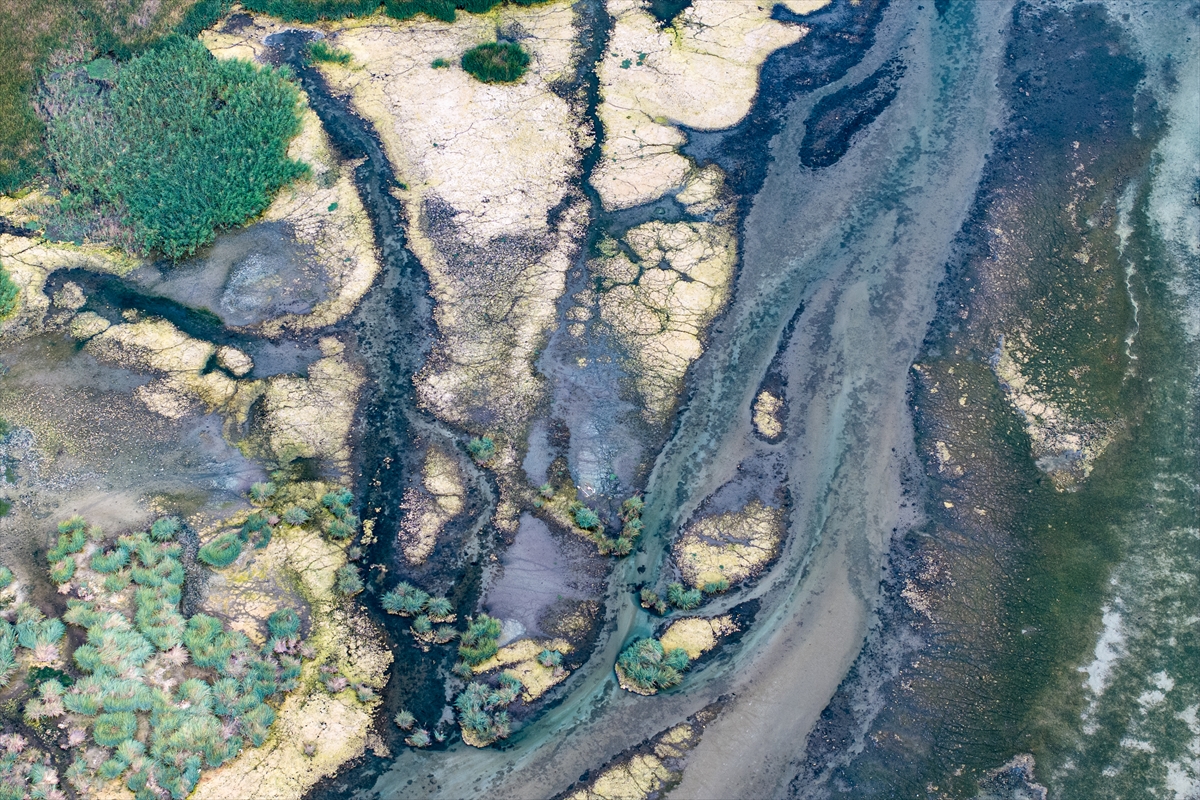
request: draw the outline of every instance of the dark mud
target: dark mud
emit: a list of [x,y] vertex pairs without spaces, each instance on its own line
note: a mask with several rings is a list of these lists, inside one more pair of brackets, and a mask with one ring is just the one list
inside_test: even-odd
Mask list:
[[893,59],[883,65],[862,82],[839,90],[821,99],[814,107],[805,123],[806,130],[799,152],[801,163],[814,169],[827,167],[837,162],[850,148],[853,137],[875,120],[896,96],[904,69],[903,61]]

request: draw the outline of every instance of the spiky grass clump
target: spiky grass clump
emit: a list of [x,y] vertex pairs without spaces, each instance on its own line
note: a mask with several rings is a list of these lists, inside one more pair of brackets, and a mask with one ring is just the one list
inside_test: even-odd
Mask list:
[[486,83],[510,83],[519,80],[527,71],[530,61],[529,54],[516,42],[501,42],[497,41],[476,46],[463,54],[461,64],[463,69],[477,79]]
[[471,667],[476,666],[495,655],[498,651],[498,640],[501,633],[501,625],[499,621],[485,614],[470,621],[466,631],[461,634],[461,640],[458,650],[459,658]]
[[617,664],[626,679],[644,692],[651,693],[678,685],[682,679],[682,672],[686,670],[689,664],[687,653],[681,648],[676,648],[666,651],[658,640],[650,638],[642,638],[635,641],[620,654]]
[[197,556],[203,562],[218,569],[226,567],[234,563],[241,554],[243,542],[238,535],[231,533],[226,533],[220,535],[199,549]]

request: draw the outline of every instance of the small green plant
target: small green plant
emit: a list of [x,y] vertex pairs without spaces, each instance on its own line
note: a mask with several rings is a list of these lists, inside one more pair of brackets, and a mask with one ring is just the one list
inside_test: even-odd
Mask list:
[[449,68],[451,65],[449,61],[443,58],[438,57],[434,59],[431,63],[431,67],[434,69],[442,69]]
[[269,631],[272,637],[279,639],[293,639],[299,636],[301,625],[301,618],[295,610],[289,608],[285,608],[276,611],[269,615],[267,622]]
[[290,525],[296,526],[300,526],[309,521],[310,517],[307,511],[298,506],[292,506],[285,511],[282,516],[282,520]]
[[730,587],[729,580],[722,578],[718,579],[718,580],[706,583],[702,588],[703,593],[708,594],[713,594],[722,593],[728,590]]
[[354,596],[362,592],[364,587],[357,568],[350,564],[346,564],[339,568],[335,574],[335,590],[343,596],[348,597]]
[[450,616],[453,612],[453,605],[449,599],[445,597],[436,597],[430,599],[424,607],[432,619],[444,619]]
[[489,436],[477,437],[470,440],[467,445],[468,452],[475,461],[480,464],[485,464],[493,459],[496,453],[494,440]]
[[657,593],[652,590],[644,587],[640,592],[639,599],[642,607],[652,611],[660,616],[666,614],[668,608],[666,602]]
[[[0,320],[8,317],[15,311],[20,290],[4,268],[0,266]],[[3,433],[7,435],[7,423],[5,423],[5,429]]]
[[412,747],[419,748],[429,747],[431,741],[429,733],[424,729],[418,729],[405,738],[405,743]]
[[334,63],[340,65],[347,65],[353,60],[350,53],[330,46],[323,41],[318,40],[310,43],[307,48],[307,55],[310,62]]
[[575,523],[581,528],[585,530],[591,530],[600,526],[600,518],[592,509],[584,505],[576,503],[572,511]]
[[405,582],[401,582],[392,590],[386,593],[381,599],[381,604],[388,613],[396,614],[402,616],[415,616],[426,609],[431,597],[425,592]]
[[395,715],[394,720],[395,724],[402,730],[409,731],[413,729],[416,723],[416,718],[412,713],[406,710],[402,710]]
[[562,653],[556,650],[543,649],[537,658],[538,662],[544,667],[556,669],[561,667],[562,661]]
[[165,542],[173,540],[175,538],[181,527],[180,521],[174,517],[164,517],[157,520],[151,525],[149,533],[151,538],[157,542]]
[[272,482],[259,482],[252,485],[249,492],[251,500],[255,503],[260,505],[265,504],[277,493],[277,486]]
[[105,747],[115,747],[129,739],[137,732],[137,718],[133,713],[126,711],[121,712],[107,713],[98,715],[93,725],[92,737],[98,744]]
[[464,70],[480,81],[487,83],[510,83],[519,80],[526,72],[530,62],[529,54],[515,42],[502,42],[498,41],[479,45],[465,52],[462,57],[461,64]]
[[682,610],[692,610],[698,607],[703,601],[703,596],[700,590],[696,589],[686,590],[682,584],[678,583],[672,583],[668,585],[667,594],[667,598],[671,605]]
[[466,631],[462,633],[458,653],[463,662],[472,667],[476,666],[490,658],[498,652],[498,641],[501,631],[500,622],[484,613],[480,616],[470,621]]
[[218,569],[226,567],[233,563],[241,554],[243,543],[240,537],[233,533],[223,533],[210,542],[201,547],[196,556],[206,564]]

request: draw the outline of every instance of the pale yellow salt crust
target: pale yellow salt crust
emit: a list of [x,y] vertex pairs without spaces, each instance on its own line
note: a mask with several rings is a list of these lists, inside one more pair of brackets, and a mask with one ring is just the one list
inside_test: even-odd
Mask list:
[[674,408],[688,367],[702,354],[704,332],[728,299],[736,258],[735,241],[728,226],[701,222],[670,223],[654,221],[630,229],[623,238],[641,262],[635,263],[622,253],[592,260],[589,267],[601,280],[602,287],[599,296],[600,318],[628,354],[633,381],[643,403],[643,417],[652,424],[662,424]]
[[73,320],[70,328],[73,335],[86,341],[85,350],[97,358],[135,371],[156,373],[159,377],[137,388],[134,393],[150,410],[168,418],[177,419],[191,413],[208,412],[221,408],[236,395],[237,382],[221,372],[202,372],[217,350],[211,343],[188,336],[166,320],[154,319],[111,325],[97,315],[86,313]]
[[682,618],[673,622],[659,639],[665,651],[681,647],[687,653],[690,660],[694,660],[717,646],[721,639],[737,631],[738,627],[730,615],[725,615],[709,619],[697,617]]
[[673,554],[685,581],[691,586],[697,588],[723,580],[734,585],[755,575],[776,555],[784,533],[784,516],[782,510],[754,500],[738,511],[705,517],[689,525],[675,542]]
[[444,526],[463,510],[466,489],[457,459],[440,448],[431,445],[426,452],[422,473],[423,492],[413,489],[407,490],[402,503],[405,513],[399,534],[399,541],[406,560],[413,565],[423,564],[431,553]]
[[[57,269],[85,269],[90,271],[123,275],[142,264],[141,260],[124,254],[115,249],[95,244],[52,243],[41,239],[0,234],[0,263],[19,289],[15,311],[0,323],[0,332],[7,336],[35,332],[45,327],[46,318],[52,307],[51,298],[46,295],[44,289],[47,277]],[[6,211],[17,212],[14,221],[23,221],[29,214],[21,214],[16,204],[29,201],[31,195],[19,201],[0,195],[0,215],[7,215]]]
[[[375,124],[399,182],[405,187],[394,190],[408,217],[409,244],[430,277],[439,341],[417,383],[421,402],[446,420],[470,427],[473,412],[484,411],[502,427],[520,429],[537,406],[544,389],[530,364],[555,322],[555,303],[565,287],[565,276],[585,231],[586,204],[578,197],[571,201],[571,182],[579,173],[582,154],[591,141],[581,110],[551,91],[550,83],[571,77],[578,57],[574,10],[562,2],[527,8],[505,5],[484,16],[461,13],[453,24],[420,18],[402,23],[382,17],[325,26],[332,43],[354,56],[350,66],[320,65],[334,87],[349,94],[356,109]],[[483,84],[465,73],[458,64],[460,55],[472,46],[495,38],[497,29],[519,26],[532,60],[528,74],[514,84]],[[569,204],[554,230],[549,229],[549,211],[567,200]],[[439,57],[451,65],[438,70],[430,65]]]
[[771,20],[772,5],[754,0],[696,0],[667,27],[661,27],[639,0],[608,0],[608,10],[614,21],[606,52],[598,68],[602,99],[598,112],[605,131],[600,162],[590,179],[606,209],[626,208],[653,200],[682,185],[692,163],[677,150],[686,140],[679,126],[710,130],[731,127],[748,113],[758,87],[758,70],[771,52],[800,40],[807,32],[807,27]]
[[[1057,491],[1075,490],[1090,475],[1096,459],[1107,449],[1115,434],[1116,424],[1086,423],[1072,417],[1069,411],[1052,400],[1022,373],[1021,366],[1027,357],[1022,349],[1023,335],[1004,337],[997,359],[993,363],[993,369],[1009,401],[1022,417],[1031,442],[1032,454],[1039,468],[1049,475]],[[940,469],[948,468],[953,458],[944,444],[938,451]],[[959,403],[965,405],[967,401],[964,394]],[[1025,342],[1026,349],[1034,350]]]
[[773,393],[763,390],[757,397],[754,403],[752,421],[758,433],[767,439],[776,439],[782,435],[783,427],[781,415],[783,408],[783,401]]
[[679,762],[699,741],[703,729],[701,725],[686,722],[669,729],[655,738],[649,752],[637,753],[606,768],[588,785],[568,795],[566,800],[644,800],[673,786],[682,774],[682,766]]
[[[225,766],[204,774],[192,797],[219,800],[230,797],[296,800],[322,778],[334,774],[342,764],[364,753],[373,716],[382,701],[378,698],[362,703],[350,687],[330,696],[321,682],[320,665],[331,664],[352,684],[361,683],[380,690],[385,685],[393,656],[382,643],[382,633],[359,609],[341,605],[334,591],[335,572],[348,561],[342,547],[322,537],[318,531],[280,524],[267,549],[248,549],[233,567],[216,573],[211,577],[204,611],[226,618],[230,624],[261,641],[267,615],[288,603],[293,592],[307,604],[311,628],[304,642],[317,652],[314,659],[304,661],[299,688],[287,696],[263,746],[247,751]],[[332,486],[316,483],[289,486],[286,491],[303,493],[311,503]],[[201,533],[206,539],[239,522],[238,516],[208,527]],[[305,753],[305,747],[313,748],[312,756]]]
[[545,667],[536,658],[544,649],[555,650],[566,655],[574,649],[565,639],[542,640],[536,639],[522,639],[504,646],[492,657],[473,668],[477,675],[500,669],[522,681],[522,696],[528,703],[540,697],[553,686],[563,681],[571,673],[563,667]]
[[264,394],[265,426],[272,451],[282,461],[290,461],[296,458],[324,458],[344,469],[348,464],[350,455],[349,434],[356,408],[359,392],[365,379],[360,368],[344,358],[342,344],[334,337],[324,337],[319,341],[324,357],[309,365],[307,378],[287,375],[276,376],[267,380]]

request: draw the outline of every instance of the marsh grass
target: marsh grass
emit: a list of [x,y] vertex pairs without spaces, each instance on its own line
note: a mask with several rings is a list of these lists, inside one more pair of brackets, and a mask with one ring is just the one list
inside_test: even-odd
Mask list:
[[123,60],[154,46],[172,31],[190,38],[211,25],[231,7],[231,0],[157,0],[152,4],[139,0],[0,0],[0,193],[14,192],[44,168],[43,121],[36,112],[33,96],[39,81],[66,58],[82,61],[97,53],[110,53]]
[[530,61],[528,53],[517,43],[496,41],[475,46],[462,55],[461,64],[464,70],[480,81],[487,83],[510,83],[519,80],[527,71]]
[[308,173],[308,167],[287,157],[287,146],[300,129],[299,94],[287,71],[258,67],[242,60],[217,60],[199,42],[176,39],[121,66],[111,90],[99,90],[79,71],[70,72],[47,84],[42,104],[50,118],[46,144],[58,176],[73,199],[66,211],[82,209],[111,210],[141,252],[158,251],[173,259],[185,257],[212,240],[217,229],[240,224],[265,209],[277,189]]

